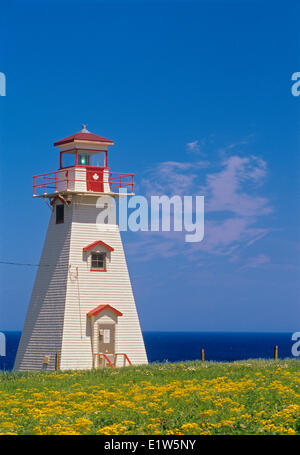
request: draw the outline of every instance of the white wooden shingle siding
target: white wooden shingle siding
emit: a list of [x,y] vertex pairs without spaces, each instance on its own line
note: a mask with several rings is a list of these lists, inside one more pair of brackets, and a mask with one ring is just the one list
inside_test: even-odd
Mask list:
[[[59,201],[54,204],[41,259],[41,264],[38,270],[14,368],[18,370],[41,370],[44,356],[50,356],[50,362],[47,369],[55,369],[55,352],[59,353],[60,369],[83,369],[92,368],[92,355],[91,318],[86,314],[99,305],[108,304],[120,311],[123,315],[116,318],[116,352],[126,353],[133,364],[147,363],[147,358],[123,248],[118,226],[96,225],[96,218],[101,209],[96,207],[97,197],[73,195],[71,204],[65,207],[65,220],[63,224],[56,224],[55,213],[55,206]],[[90,271],[90,252],[84,253],[83,248],[99,239],[115,249],[107,254],[107,272]],[[100,317],[115,319],[106,310]],[[104,247],[97,246],[96,251],[106,251]],[[119,365],[123,365],[123,360],[119,358]]]

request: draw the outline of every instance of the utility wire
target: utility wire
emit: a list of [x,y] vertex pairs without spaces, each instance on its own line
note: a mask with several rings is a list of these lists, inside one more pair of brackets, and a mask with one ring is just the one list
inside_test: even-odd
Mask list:
[[0,261],[0,264],[7,265],[25,266],[34,267],[49,267],[53,266],[60,267],[64,267],[67,265],[57,264],[40,264],[24,263],[16,262],[4,261]]
[[13,262],[5,261],[0,261],[0,264],[9,265],[26,266],[31,266],[31,267],[35,266],[39,266],[39,264],[22,263]]

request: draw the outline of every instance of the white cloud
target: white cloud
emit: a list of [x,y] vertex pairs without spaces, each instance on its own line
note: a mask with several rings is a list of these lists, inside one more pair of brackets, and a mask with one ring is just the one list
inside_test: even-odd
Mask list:
[[256,255],[258,256],[248,258],[245,264],[241,269],[250,268],[256,268],[270,263],[270,259],[267,255],[263,254]]
[[[184,242],[184,236],[180,233],[167,232],[141,234],[145,259],[160,255],[166,257],[171,257],[184,252],[187,258],[194,260],[204,253],[227,256],[231,262],[238,262],[241,251],[261,239],[271,231],[270,227],[257,224],[264,217],[271,214],[273,209],[268,198],[261,194],[261,188],[267,175],[267,163],[253,154],[242,158],[235,153],[225,158],[209,161],[191,161],[185,162],[169,161],[159,163],[150,170],[146,172],[140,186],[147,195],[205,195],[205,232],[204,241],[197,243],[193,243],[187,246]],[[263,254],[249,261],[248,267],[253,267],[266,259]],[[194,141],[194,145],[190,147],[197,147],[197,141]]]
[[194,192],[197,179],[199,179],[199,170],[208,167],[209,163],[207,161],[185,162],[168,161],[159,163],[150,170],[146,171],[144,177],[141,181],[141,187],[147,196],[164,194],[169,195],[192,195]]
[[187,150],[190,152],[196,153],[200,153],[202,151],[199,142],[199,140],[194,140],[196,141],[188,142],[186,145]]
[[[206,185],[202,186],[202,190],[207,197],[206,212],[216,212],[227,211],[240,216],[245,217],[249,216],[254,217],[270,214],[272,209],[267,198],[257,195],[256,192],[257,184],[261,182],[266,175],[266,162],[253,156],[242,158],[235,155],[228,158],[221,163],[221,169],[214,173],[206,175]],[[251,182],[254,184],[252,188],[246,185]]]

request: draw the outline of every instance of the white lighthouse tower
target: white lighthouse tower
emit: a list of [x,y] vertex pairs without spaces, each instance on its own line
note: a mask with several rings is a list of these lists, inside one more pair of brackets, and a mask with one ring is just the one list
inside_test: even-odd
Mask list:
[[[108,147],[114,144],[111,140],[92,134],[84,126],[80,132],[54,143],[60,150],[60,168],[55,172],[34,177],[34,196],[42,198],[49,202],[51,213],[48,229],[16,358],[14,369],[19,370],[64,369],[85,369],[109,366],[135,365],[148,363],[118,225],[109,215],[102,223],[96,221],[101,210],[114,211],[114,204],[109,203],[121,197],[120,188],[127,188],[127,194],[133,194],[133,174],[119,174],[110,172],[108,165]],[[102,167],[98,162],[102,159]]]

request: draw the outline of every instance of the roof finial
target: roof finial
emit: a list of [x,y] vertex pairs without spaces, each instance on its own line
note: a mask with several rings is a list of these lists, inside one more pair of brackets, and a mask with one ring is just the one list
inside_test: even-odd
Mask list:
[[87,129],[85,124],[82,124],[81,134],[82,133],[89,133],[89,131]]

